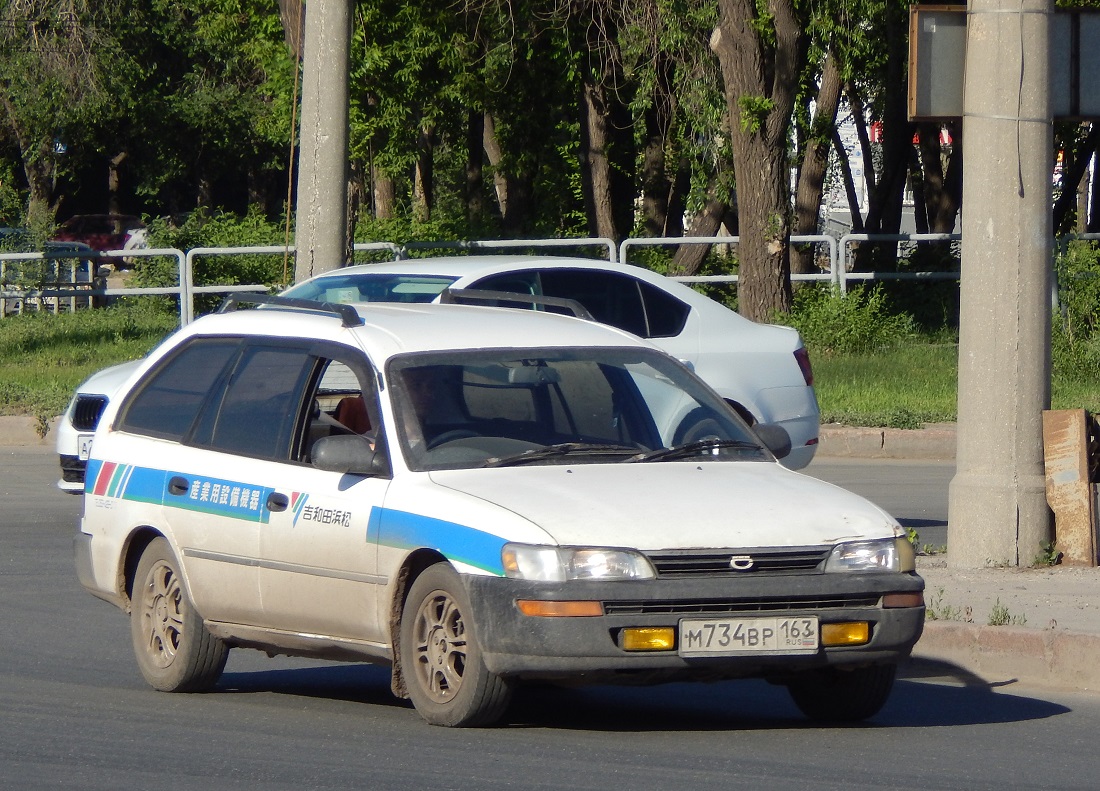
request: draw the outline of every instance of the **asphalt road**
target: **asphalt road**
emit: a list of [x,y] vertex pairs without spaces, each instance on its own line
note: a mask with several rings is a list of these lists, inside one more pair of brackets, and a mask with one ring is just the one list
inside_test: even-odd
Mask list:
[[[30,450],[0,455],[0,788],[7,789],[410,789],[700,789],[704,788],[981,790],[1094,789],[1100,764],[1095,734],[1100,732],[1100,696],[1059,695],[1014,687],[983,689],[927,680],[912,666],[881,714],[862,727],[826,728],[811,725],[799,715],[783,689],[752,681],[639,688],[536,689],[525,693],[501,728],[451,731],[425,725],[410,707],[391,698],[384,669],[270,658],[254,651],[234,651],[217,691],[200,695],[169,695],[152,691],[141,681],[130,652],[126,619],[122,613],[82,592],[72,571],[71,538],[81,501],[51,489],[56,462],[49,452]],[[926,465],[896,466],[896,483],[881,482],[880,496],[902,506],[929,473]],[[890,478],[882,464],[814,468],[821,477]],[[927,497],[913,496],[914,507],[941,498],[927,482]]]

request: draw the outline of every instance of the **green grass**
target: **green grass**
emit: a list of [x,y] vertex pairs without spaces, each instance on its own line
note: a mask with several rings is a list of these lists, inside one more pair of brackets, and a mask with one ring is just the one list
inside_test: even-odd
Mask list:
[[[76,387],[92,373],[111,364],[141,357],[177,327],[177,316],[148,302],[74,314],[31,314],[0,319],[0,414],[27,414],[47,419],[62,412]],[[923,424],[956,420],[957,345],[950,343],[932,343],[917,337],[883,350],[827,354],[810,349],[823,422],[851,425],[918,428]],[[1072,377],[1057,377],[1053,383],[1053,408],[1083,408],[1100,415],[1100,376],[1094,370],[1077,370]]]
[[955,421],[956,412],[957,349],[954,345],[916,343],[896,347],[884,351],[837,355],[811,355],[815,385],[822,414],[822,422],[864,426],[888,426],[900,428],[918,428],[924,423]]
[[[951,422],[957,420],[957,344],[914,342],[878,352],[838,355],[811,355],[822,422],[871,427],[918,428],[924,423]],[[1094,414],[1100,414],[1100,372],[1082,371],[1072,378],[1057,375],[1052,382],[1052,409],[1083,408]]]
[[0,414],[27,414],[47,418],[62,413],[76,387],[93,372],[110,365],[143,356],[178,325],[178,317],[146,306],[132,305],[72,314],[33,313],[6,317],[0,321]]

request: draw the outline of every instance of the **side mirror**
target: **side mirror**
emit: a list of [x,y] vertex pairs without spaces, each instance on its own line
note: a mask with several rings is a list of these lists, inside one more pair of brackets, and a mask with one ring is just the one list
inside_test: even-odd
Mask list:
[[792,451],[792,444],[790,436],[786,429],[780,425],[776,424],[761,423],[754,425],[752,429],[765,446],[779,459],[785,458]]
[[314,443],[311,453],[313,466],[322,470],[339,473],[369,476],[387,475],[388,471],[385,454],[376,452],[366,437],[359,435],[338,435],[321,438]]

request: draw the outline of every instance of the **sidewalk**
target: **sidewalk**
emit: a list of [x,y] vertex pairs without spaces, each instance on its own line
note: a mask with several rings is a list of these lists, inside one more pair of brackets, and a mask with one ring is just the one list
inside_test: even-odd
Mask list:
[[[918,557],[918,572],[925,578],[928,619],[912,660],[901,669],[903,678],[943,678],[969,685],[998,686],[1015,683],[1100,692],[1100,569],[1061,566],[1030,569],[1009,568],[951,569],[946,555]],[[953,460],[955,449],[955,425],[942,424],[915,431],[822,426],[819,454],[825,457]],[[0,416],[0,446],[53,446],[53,431],[40,438],[36,418]]]

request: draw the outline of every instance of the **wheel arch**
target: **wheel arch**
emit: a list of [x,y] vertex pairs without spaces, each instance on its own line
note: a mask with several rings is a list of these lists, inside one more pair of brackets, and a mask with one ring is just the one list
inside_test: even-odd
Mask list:
[[729,398],[725,398],[726,403],[730,405],[750,427],[756,424],[758,421],[755,415],[746,407],[736,400]]
[[424,570],[440,562],[450,562],[444,555],[433,549],[422,548],[412,552],[406,557],[395,575],[388,620],[392,656],[391,677],[391,689],[394,695],[400,699],[407,699],[409,696],[400,663],[400,631],[401,615],[412,584]]
[[150,526],[146,525],[137,528],[131,532],[126,541],[122,552],[118,575],[117,586],[126,612],[132,612],[132,597],[134,580],[138,564],[144,551],[152,541],[158,538],[166,538],[162,532]]

